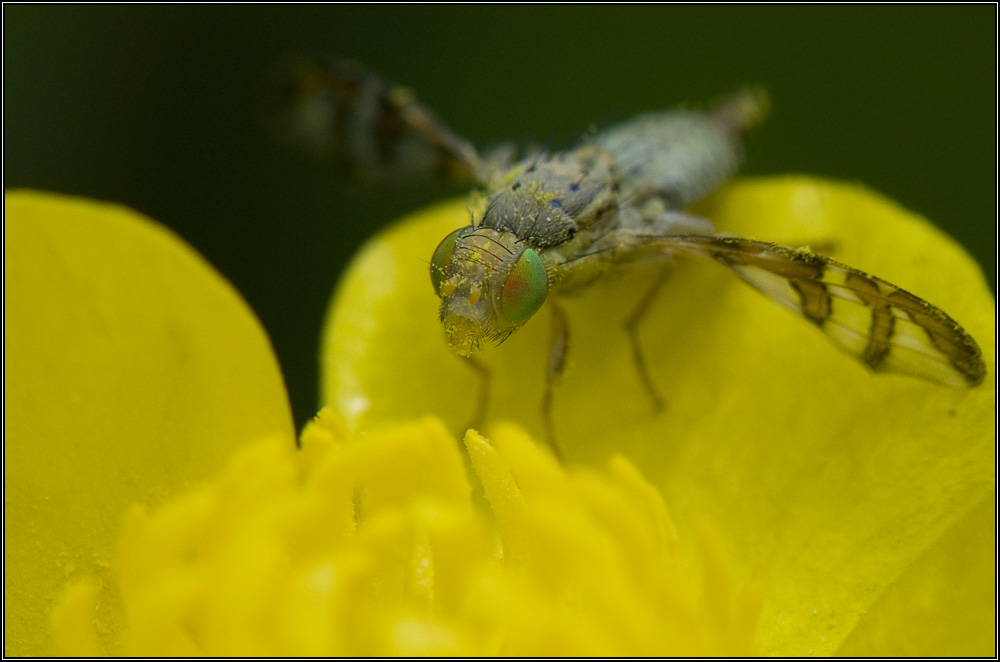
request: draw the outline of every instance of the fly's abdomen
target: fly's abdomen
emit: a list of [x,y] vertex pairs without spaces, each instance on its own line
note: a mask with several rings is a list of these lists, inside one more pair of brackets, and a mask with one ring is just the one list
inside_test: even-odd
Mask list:
[[708,112],[686,111],[671,111],[645,114],[598,134],[593,140],[596,145],[608,151],[614,158],[622,175],[624,188],[636,202],[655,195],[659,197],[668,209],[681,209],[701,199],[735,174],[741,163],[743,155],[742,135],[761,120],[767,109],[767,99],[763,91],[747,89],[733,95]]

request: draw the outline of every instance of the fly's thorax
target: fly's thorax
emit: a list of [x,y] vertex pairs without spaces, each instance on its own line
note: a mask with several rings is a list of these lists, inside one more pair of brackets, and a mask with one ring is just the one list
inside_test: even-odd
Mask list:
[[480,226],[511,232],[532,248],[542,250],[568,242],[582,229],[613,221],[619,207],[619,178],[616,163],[609,153],[595,146],[585,146],[566,153],[537,155],[519,164],[508,173],[500,186],[490,193]]
[[512,233],[491,228],[468,226],[451,233],[440,243],[431,260],[431,279],[436,292],[441,299],[440,318],[449,346],[458,354],[466,356],[484,340],[502,340],[518,328],[539,309],[548,294],[548,274],[542,259],[536,251]]

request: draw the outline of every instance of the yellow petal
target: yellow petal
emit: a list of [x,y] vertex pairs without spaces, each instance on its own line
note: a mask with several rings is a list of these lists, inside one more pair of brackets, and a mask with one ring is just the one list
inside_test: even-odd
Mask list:
[[[847,657],[871,656],[880,657],[989,657],[996,654],[996,495],[994,491],[962,518],[918,559],[873,605],[836,654]],[[895,635],[900,631],[908,633],[904,639]]]
[[[694,394],[684,388],[684,397],[714,400],[702,409],[700,430],[713,446],[690,446],[670,460],[660,458],[665,496],[682,525],[682,512],[712,516],[737,547],[747,549],[766,588],[758,636],[764,651],[785,655],[832,653],[878,597],[934,543],[951,534],[950,527],[985,498],[994,485],[995,391],[995,303],[977,265],[953,242],[924,220],[857,186],[829,186],[778,181],[772,188],[742,182],[729,194],[710,200],[704,213],[727,219],[725,230],[797,243],[819,243],[827,236],[841,261],[878,275],[937,304],[962,323],[978,341],[990,370],[985,384],[975,389],[949,389],[908,377],[873,376],[829,346],[821,336],[788,324],[750,293],[736,290],[731,315],[753,329],[728,342],[725,364],[740,380],[726,379],[704,391],[691,374],[683,381],[696,384]],[[768,215],[768,230],[754,231],[752,221]],[[781,349],[777,357],[764,350],[774,340]],[[979,611],[981,603],[969,600],[963,609]],[[725,346],[722,334],[708,340]],[[714,332],[727,335],[725,321]],[[955,638],[952,649],[965,644]],[[681,510],[678,500],[691,504]]]
[[[710,520],[728,548],[738,550],[746,582],[760,582],[763,605],[755,639],[762,650],[785,655],[834,653],[866,612],[932,545],[948,536],[953,524],[985,498],[993,485],[995,303],[974,261],[932,225],[862,187],[801,178],[736,181],[695,210],[712,219],[721,231],[794,245],[809,244],[850,265],[878,275],[934,303],[958,320],[980,342],[989,371],[985,384],[974,389],[949,389],[909,377],[873,376],[800,319],[776,307],[714,264],[685,262],[676,269],[640,333],[652,371],[667,401],[666,413],[655,415],[635,373],[621,324],[653,277],[641,269],[565,302],[572,332],[569,365],[555,399],[555,426],[568,461],[600,466],[612,453],[624,452],[660,490],[676,519],[682,555],[702,520]],[[441,336],[426,263],[440,238],[469,220],[464,203],[448,203],[414,215],[368,242],[342,281],[330,312],[324,340],[323,400],[340,408],[354,428],[434,411],[458,432],[472,418],[479,384],[476,373],[449,353]],[[547,354],[548,323],[544,311],[501,346],[481,353],[493,372],[490,418],[518,419],[541,437],[540,405]]]
[[279,368],[264,331],[240,296],[208,264],[170,232],[125,207],[48,194],[20,191],[6,193],[4,230],[5,438],[5,654],[25,656],[52,653],[47,620],[52,601],[69,579],[84,573],[96,577],[101,637],[113,641],[118,622],[113,615],[116,602],[107,570],[124,512],[135,501],[154,504],[215,472],[231,449],[257,435],[274,432],[292,440],[290,413]]

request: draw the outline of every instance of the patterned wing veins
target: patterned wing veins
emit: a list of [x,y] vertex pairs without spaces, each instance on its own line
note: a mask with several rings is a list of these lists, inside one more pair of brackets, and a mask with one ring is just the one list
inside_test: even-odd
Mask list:
[[733,237],[685,236],[659,236],[654,243],[676,251],[713,259],[728,267],[749,284],[784,306],[801,314],[818,327],[840,347],[860,359],[876,372],[894,372],[915,375],[951,386],[976,386],[984,380],[986,368],[980,349],[971,336],[942,310],[888,282],[807,250]]

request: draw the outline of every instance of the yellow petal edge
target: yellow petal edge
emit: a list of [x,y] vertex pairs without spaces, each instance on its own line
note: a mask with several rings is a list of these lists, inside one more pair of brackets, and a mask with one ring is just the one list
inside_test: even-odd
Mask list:
[[49,615],[53,601],[68,579],[84,575],[93,577],[99,640],[113,638],[121,624],[114,616],[118,602],[110,569],[123,512],[135,502],[156,504],[217,471],[233,449],[260,434],[281,434],[293,445],[292,424],[281,374],[265,333],[243,300],[208,264],[168,230],[122,206],[27,190],[5,192],[4,237],[4,599],[4,655],[27,656],[52,654]]

